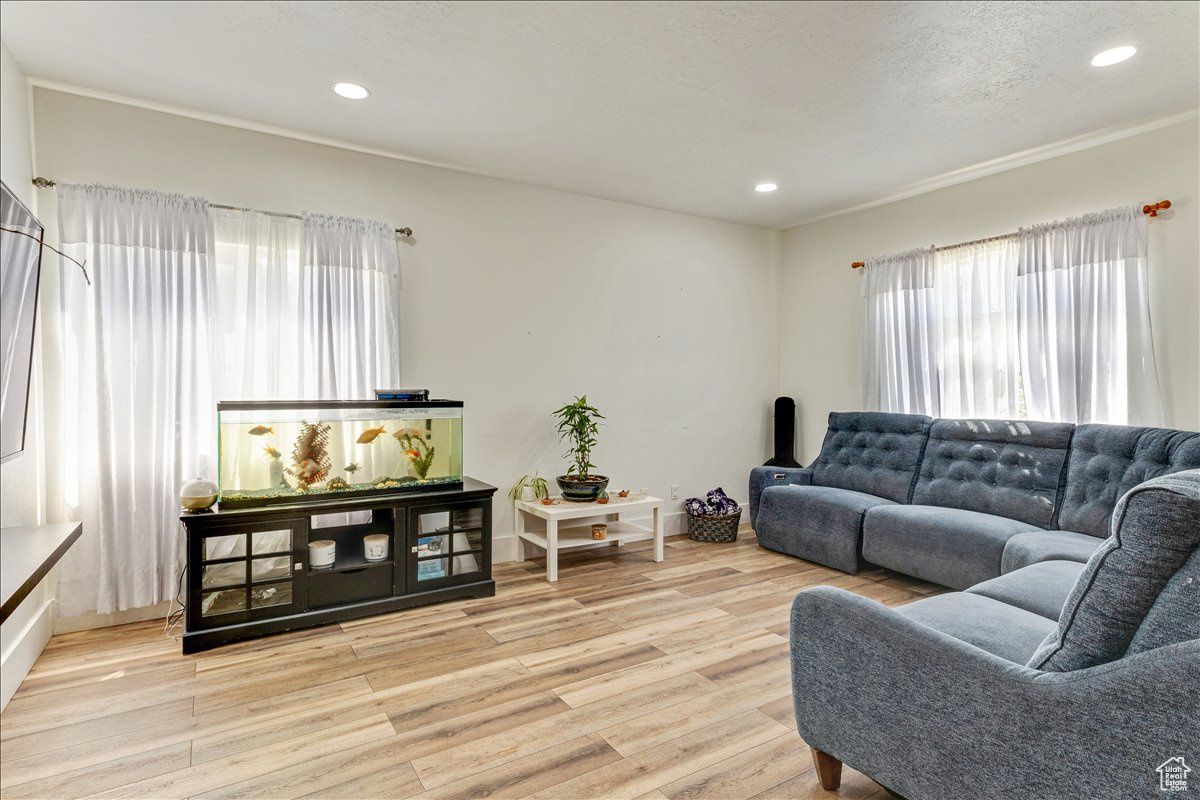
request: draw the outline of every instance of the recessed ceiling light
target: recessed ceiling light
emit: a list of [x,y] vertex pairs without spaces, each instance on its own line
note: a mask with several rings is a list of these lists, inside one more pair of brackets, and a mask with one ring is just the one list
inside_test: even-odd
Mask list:
[[346,82],[340,82],[333,84],[332,89],[335,93],[347,99],[360,100],[369,97],[370,93],[365,87],[354,83]]
[[1124,61],[1132,57],[1138,51],[1135,46],[1121,46],[1106,50],[1096,55],[1091,59],[1090,64],[1096,67],[1101,67],[1113,65]]
[[755,191],[762,193],[772,192],[778,189],[777,184],[768,182],[766,183],[761,183],[755,186]]

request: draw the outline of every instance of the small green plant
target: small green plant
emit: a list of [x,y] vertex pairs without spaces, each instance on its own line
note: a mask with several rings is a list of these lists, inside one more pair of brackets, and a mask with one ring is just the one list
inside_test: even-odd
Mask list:
[[424,438],[424,432],[417,429],[401,429],[392,434],[402,448],[404,457],[410,461],[420,480],[425,480],[432,463],[435,453],[435,448],[427,444]]
[[590,471],[596,467],[590,461],[590,453],[597,443],[598,420],[605,418],[596,408],[588,405],[586,395],[577,397],[574,401],[563,406],[551,414],[558,420],[557,430],[560,434],[560,440],[569,442],[570,446],[565,455],[571,460],[567,475],[573,475],[585,480],[590,478]]
[[532,489],[536,500],[541,500],[549,496],[547,481],[536,473],[533,475],[524,475],[514,484],[509,493],[509,497],[514,500],[519,500],[523,489],[527,487]]

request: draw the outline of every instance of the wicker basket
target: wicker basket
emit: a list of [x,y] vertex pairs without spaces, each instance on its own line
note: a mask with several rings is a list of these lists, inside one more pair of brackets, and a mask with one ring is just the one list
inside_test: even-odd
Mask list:
[[695,541],[706,542],[719,542],[723,543],[736,542],[741,513],[740,509],[736,514],[731,514],[720,516],[709,516],[688,514],[688,533],[690,538]]

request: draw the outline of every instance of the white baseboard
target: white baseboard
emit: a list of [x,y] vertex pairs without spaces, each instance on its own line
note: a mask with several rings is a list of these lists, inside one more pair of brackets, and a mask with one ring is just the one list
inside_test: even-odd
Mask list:
[[[516,536],[512,532],[493,537],[492,546],[492,563],[502,563],[516,561]],[[683,511],[663,514],[664,535],[669,536],[686,533],[686,515]],[[643,518],[631,518],[631,520],[647,526],[652,525],[652,516]],[[527,554],[530,549],[537,550],[536,546],[526,542]],[[597,543],[601,546],[606,543]]]
[[[0,655],[0,712],[7,705],[51,638],[53,625],[53,597],[43,599],[40,606],[26,611],[19,606],[14,615],[7,620],[5,625],[19,625],[24,618],[26,623],[12,637]],[[35,602],[31,596],[26,602]]]
[[155,605],[130,609],[109,614],[88,614],[72,617],[61,617],[54,620],[53,627],[54,636],[62,634],[145,621],[155,619],[164,619],[171,605],[171,601],[164,601]]

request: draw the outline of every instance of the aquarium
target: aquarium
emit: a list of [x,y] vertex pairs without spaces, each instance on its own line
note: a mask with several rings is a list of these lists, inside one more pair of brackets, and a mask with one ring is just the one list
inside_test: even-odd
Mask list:
[[379,400],[365,401],[218,402],[218,425],[220,505],[222,509],[252,507],[290,502],[457,488],[462,486],[462,402],[447,400],[411,401]]

